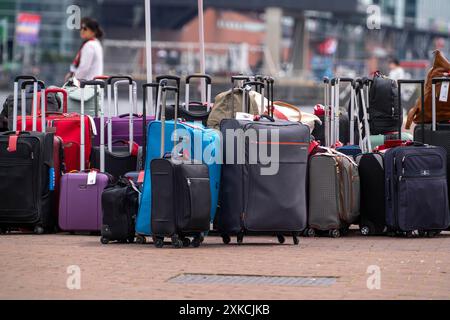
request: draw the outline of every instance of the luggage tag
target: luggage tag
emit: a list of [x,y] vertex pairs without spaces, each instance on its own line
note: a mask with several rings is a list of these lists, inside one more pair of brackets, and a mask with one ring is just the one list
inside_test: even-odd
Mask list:
[[54,168],[49,168],[49,189],[50,191],[54,191],[55,189],[55,172]]
[[140,171],[138,176],[137,183],[142,184],[144,181],[145,171]]
[[17,151],[17,144],[19,132],[15,132],[17,133],[14,135],[9,136],[9,140],[8,144],[7,151],[12,153]]
[[243,120],[254,121],[254,115],[253,115],[246,113],[240,112],[236,112],[236,119],[239,120]]
[[439,101],[442,102],[447,102],[448,100],[449,88],[450,82],[443,82],[441,88],[440,96]]
[[96,183],[97,171],[91,171],[88,173],[87,184],[88,185],[95,185]]

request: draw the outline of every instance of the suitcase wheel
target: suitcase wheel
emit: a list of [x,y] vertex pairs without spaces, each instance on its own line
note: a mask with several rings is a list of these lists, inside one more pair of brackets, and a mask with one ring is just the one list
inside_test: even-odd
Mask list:
[[35,226],[34,230],[34,234],[35,233],[39,235],[45,234],[44,233],[45,231],[43,227],[39,226]]
[[183,247],[189,247],[191,244],[191,240],[189,238],[183,237],[184,238],[181,238],[182,243],[183,241]]
[[369,236],[371,232],[370,227],[368,226],[362,226],[360,229],[361,234],[364,236]]
[[192,242],[193,247],[197,248],[198,247],[201,245],[202,241],[202,237],[200,236],[196,237],[195,237]]
[[294,245],[299,245],[299,239],[297,234],[293,234],[292,238],[293,236],[293,241]]
[[229,235],[222,235],[222,240],[224,244],[228,245],[231,241],[231,239]]
[[154,237],[153,239],[155,247],[158,248],[162,248],[164,245],[164,238],[158,237]]
[[308,228],[305,232],[305,234],[307,237],[314,238],[316,235],[316,233],[314,229],[312,228]]
[[129,243],[134,243],[135,239],[135,237],[133,236],[131,236],[127,239]]
[[109,239],[106,237],[101,237],[100,242],[105,245],[109,243]]
[[240,232],[237,236],[237,241],[238,245],[242,245],[243,244],[244,234],[245,233]]
[[[183,241],[178,238],[178,236],[173,236],[172,239],[172,246],[177,249],[183,248]],[[161,238],[157,239],[157,242],[155,242],[155,246],[158,242],[159,244],[159,240],[163,242],[163,239],[159,239]]]
[[284,244],[285,242],[285,238],[284,236],[279,234],[280,235],[277,235],[278,242],[281,244]]
[[340,238],[341,234],[341,232],[337,229],[333,229],[335,230],[330,230],[329,232],[329,236],[333,238]]
[[139,244],[145,244],[146,242],[146,237],[145,237],[141,235],[137,235],[136,239],[136,243]]

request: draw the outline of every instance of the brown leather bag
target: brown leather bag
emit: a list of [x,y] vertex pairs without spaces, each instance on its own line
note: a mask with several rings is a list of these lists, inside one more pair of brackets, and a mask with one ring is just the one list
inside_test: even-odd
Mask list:
[[[433,53],[435,54],[433,65],[428,73],[425,85],[425,123],[432,123],[432,78],[447,76],[450,72],[450,63],[442,53],[441,51],[437,50]],[[445,102],[436,101],[437,115],[437,122],[450,121],[450,100]],[[406,129],[410,129],[412,122],[417,124],[422,123],[421,105],[420,98],[416,103],[415,107],[412,108],[408,114]],[[436,84],[436,99],[440,94],[441,84]]]

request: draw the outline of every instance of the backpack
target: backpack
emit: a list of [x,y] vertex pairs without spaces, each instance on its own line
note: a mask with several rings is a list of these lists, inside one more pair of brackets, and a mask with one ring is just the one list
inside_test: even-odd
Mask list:
[[402,112],[399,108],[398,99],[398,86],[396,81],[388,78],[380,72],[376,72],[371,85],[369,95],[369,110],[368,108],[369,117],[370,133],[373,135],[383,135],[389,133],[398,131],[400,121],[402,120]]

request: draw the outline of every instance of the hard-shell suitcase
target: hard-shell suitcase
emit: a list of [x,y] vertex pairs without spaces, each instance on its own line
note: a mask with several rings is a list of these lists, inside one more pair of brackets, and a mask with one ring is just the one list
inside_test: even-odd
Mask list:
[[[53,212],[54,188],[54,166],[53,159],[54,135],[50,133],[44,133],[25,131],[11,131],[0,134],[0,193],[2,197],[0,204],[0,230],[5,231],[12,228],[34,228],[35,233],[54,232],[55,221]],[[17,81],[30,78],[16,77],[13,117],[13,123],[17,125],[18,87]],[[37,80],[32,79],[35,84],[33,88],[37,88]],[[37,97],[36,90],[34,91],[35,102]],[[37,106],[34,104],[35,112]]]
[[390,232],[396,232],[412,236],[414,232],[418,231],[420,235],[433,236],[449,227],[450,219],[448,196],[448,189],[446,177],[447,155],[445,148],[424,145],[411,147],[400,147],[388,150],[385,155],[385,177],[386,199],[386,221]]
[[[164,135],[161,133],[161,158],[152,160],[151,164],[152,206],[151,225],[154,243],[156,247],[163,247],[165,237],[171,237],[173,246],[177,248],[190,245],[191,241],[188,237],[193,236],[192,246],[198,247],[202,241],[204,232],[208,232],[210,228],[210,211],[211,203],[210,184],[208,168],[205,164],[183,160],[183,153],[173,154],[169,157],[164,157],[165,144]],[[177,92],[177,87],[162,87],[163,101],[166,101],[167,91],[172,90]],[[165,131],[165,112],[163,108],[161,130]]]
[[[84,138],[85,125],[84,118],[84,89],[86,85],[98,85],[104,89],[104,83],[101,81],[81,81],[81,106],[80,125],[81,129],[80,134],[80,172],[70,172],[64,175],[61,180],[61,188],[59,212],[59,226],[64,231],[76,232],[79,231],[100,232],[102,224],[102,204],[101,200],[102,192],[111,181],[110,176],[104,173],[104,156],[101,156],[100,172],[92,171],[85,171],[85,143],[87,143]],[[100,148],[104,151],[104,127],[102,125],[100,134],[102,144]],[[103,104],[101,104],[101,116],[103,119]],[[103,90],[101,90],[101,94],[103,97]]]
[[[217,216],[217,227],[223,238],[224,243],[230,243],[230,235],[237,235],[238,243],[242,243],[244,235],[249,232],[276,234],[280,242],[284,242],[284,234],[292,234],[294,243],[298,244],[298,234],[306,228],[307,209],[306,204],[306,181],[308,148],[310,140],[310,132],[308,127],[300,123],[284,121],[275,121],[270,115],[261,117],[260,121],[251,121],[231,119],[225,119],[221,121],[221,130],[224,141],[224,160],[221,191],[221,208]],[[274,155],[278,152],[279,157],[268,162],[263,156]],[[259,156],[255,154],[258,150]]]
[[[138,163],[139,147],[138,145],[134,143],[134,116],[133,118],[134,105],[136,104],[134,92],[135,88],[132,78],[128,76],[116,76],[108,78],[107,82],[108,93],[109,91],[110,93],[113,82],[120,79],[125,79],[129,87],[129,106],[130,108],[128,122],[128,135],[127,140],[113,141],[112,115],[112,111],[110,108],[109,113],[107,127],[108,144],[105,153],[105,170],[116,179],[128,172],[137,170]],[[100,146],[94,147],[93,148],[91,156],[91,168],[99,169],[100,165],[100,159],[101,153]],[[110,94],[108,94],[108,105],[111,109],[111,103]],[[117,145],[118,142],[122,145]]]
[[[209,170],[211,199],[210,214],[211,221],[213,221],[217,210],[221,175],[221,142],[219,133],[215,130],[205,128],[203,125],[189,122],[175,122],[172,120],[165,121],[164,137],[165,141],[173,141],[174,137],[173,135],[176,124],[177,131],[180,130],[180,134],[176,138],[182,140],[181,146],[186,159],[194,159],[203,163],[207,164]],[[147,144],[145,162],[145,171],[141,201],[136,226],[136,231],[138,235],[137,242],[142,243],[146,241],[145,236],[152,235],[151,226],[151,169],[150,164],[152,160],[160,158],[161,150],[161,121],[154,121],[149,124],[147,132]],[[164,146],[164,153],[171,152],[173,148],[173,144],[167,142]],[[162,105],[166,106],[166,101],[163,101]],[[174,100],[178,102],[178,97]]]
[[340,237],[342,233],[346,233],[350,225],[358,221],[360,209],[360,183],[357,165],[353,159],[330,148],[324,152],[315,154],[311,156],[309,164],[309,200],[308,229],[305,234],[312,237],[318,233],[327,232],[332,237]]
[[101,244],[107,244],[111,241],[119,241],[123,243],[129,242],[130,243],[134,242],[135,234],[135,222],[139,204],[139,198],[140,192],[134,183],[130,180],[126,178],[121,178],[114,184],[107,187],[102,194],[102,205],[103,215],[102,219],[101,240]]
[[[416,126],[414,132],[414,140],[431,145],[440,146],[446,149],[448,158],[447,159],[447,181],[450,182],[450,118],[447,122],[437,123],[436,121],[436,117],[438,110],[436,110],[436,99],[439,99],[440,95],[436,89],[437,84],[446,82],[450,82],[450,77],[444,78],[438,78],[432,79],[432,124],[426,124],[422,121],[423,123]],[[422,108],[423,116],[426,109]],[[450,192],[449,195],[450,198]]]

